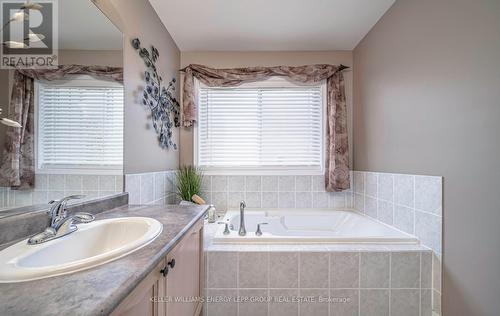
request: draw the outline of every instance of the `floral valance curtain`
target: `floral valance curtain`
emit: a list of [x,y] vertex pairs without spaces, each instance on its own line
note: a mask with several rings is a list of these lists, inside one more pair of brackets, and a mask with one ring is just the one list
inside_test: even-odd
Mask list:
[[123,83],[123,68],[119,67],[98,66],[94,65],[89,66],[81,65],[61,65],[53,69],[18,69],[17,71],[26,76],[36,80],[46,80],[48,81],[62,79],[70,75],[88,75],[100,80],[113,81]]
[[9,118],[20,123],[22,128],[7,127],[5,142],[2,159],[0,167],[0,186],[9,187],[16,189],[30,189],[34,187],[35,178],[34,139],[34,80],[53,80],[62,79],[69,75],[89,75],[97,79],[123,83],[123,68],[118,67],[96,66],[72,65],[61,65],[54,69],[18,69],[14,71],[12,92],[8,111],[3,111],[9,113]]
[[347,108],[345,95],[344,80],[342,72],[343,66],[338,66],[325,64],[309,65],[295,67],[285,66],[237,68],[229,69],[216,69],[196,64],[192,64],[184,69],[182,122],[185,127],[191,127],[196,121],[197,115],[196,94],[194,80],[195,78],[204,84],[211,87],[226,87],[237,86],[247,82],[262,81],[274,76],[285,77],[297,83],[308,84],[316,83],[326,79],[327,83],[327,135],[328,139],[325,180],[326,191],[342,191],[350,188],[349,169],[349,157],[347,123]]

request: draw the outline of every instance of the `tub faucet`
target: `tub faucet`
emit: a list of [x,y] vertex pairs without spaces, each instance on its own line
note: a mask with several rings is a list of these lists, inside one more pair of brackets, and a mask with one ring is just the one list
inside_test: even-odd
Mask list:
[[240,222],[239,235],[241,236],[245,236],[246,234],[245,224],[244,219],[244,210],[246,206],[246,205],[245,201],[241,201],[240,204]]

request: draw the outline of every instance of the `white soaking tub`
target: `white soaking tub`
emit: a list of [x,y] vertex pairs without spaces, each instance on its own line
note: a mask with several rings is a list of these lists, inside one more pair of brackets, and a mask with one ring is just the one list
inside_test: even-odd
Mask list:
[[[334,210],[294,209],[264,210],[256,210],[246,209],[245,216],[246,236],[239,236],[240,216],[239,211],[233,210],[227,212],[222,222],[227,223],[230,230],[230,234],[224,235],[224,223],[219,226],[213,239],[213,243],[343,243],[376,243],[399,244],[418,244],[418,239],[414,236],[400,231],[355,211]],[[256,232],[258,223],[268,223],[261,226],[262,235],[257,237]]]

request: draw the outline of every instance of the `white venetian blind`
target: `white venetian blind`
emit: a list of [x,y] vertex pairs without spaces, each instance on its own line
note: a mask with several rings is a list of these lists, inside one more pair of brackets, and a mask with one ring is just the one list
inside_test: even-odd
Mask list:
[[293,86],[288,87],[211,88],[205,86],[199,89],[198,165],[210,169],[233,168],[283,170],[295,169],[314,170],[321,170],[322,162],[322,91],[320,86],[310,87]]
[[117,168],[123,167],[123,87],[111,84],[107,86],[102,82],[96,86],[88,85],[73,86],[52,84],[39,84],[38,95],[38,154],[39,168],[84,168],[88,169]]

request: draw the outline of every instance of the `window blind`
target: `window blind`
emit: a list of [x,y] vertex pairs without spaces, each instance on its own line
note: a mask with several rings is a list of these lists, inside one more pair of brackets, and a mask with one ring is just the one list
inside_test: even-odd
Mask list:
[[210,169],[230,168],[281,169],[308,169],[321,170],[322,164],[322,94],[320,86],[295,87],[221,88],[202,87],[199,91],[198,156],[198,165]]
[[63,168],[80,168],[97,169],[113,167],[117,168],[123,166],[123,87],[111,86],[75,86],[40,84],[38,91],[38,160],[40,168],[58,167]]

